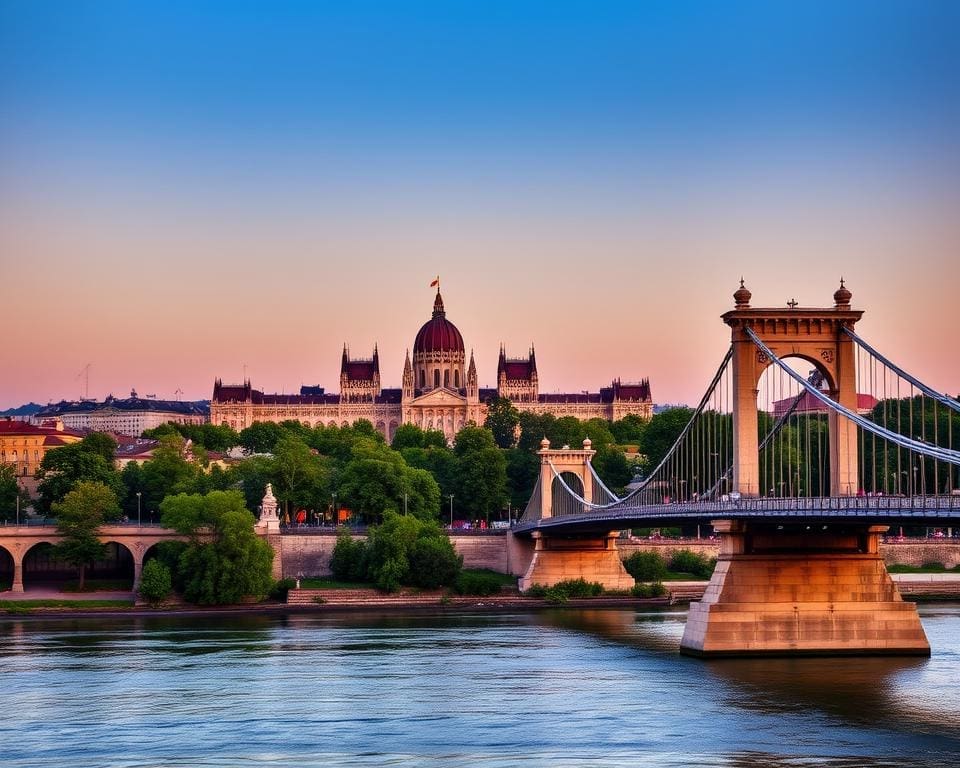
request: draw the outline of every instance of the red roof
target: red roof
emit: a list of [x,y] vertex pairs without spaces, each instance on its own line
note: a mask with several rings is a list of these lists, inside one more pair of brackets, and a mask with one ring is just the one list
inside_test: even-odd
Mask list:
[[342,373],[346,373],[348,379],[352,380],[369,381],[373,380],[375,374],[378,373],[374,360],[355,360],[353,361],[346,361],[342,366]]
[[27,422],[8,419],[0,419],[0,435],[63,435],[77,437],[82,437],[82,434],[72,430],[61,430],[51,427],[40,427]]
[[501,369],[505,374],[508,380],[517,380],[530,381],[533,369],[529,360],[507,360],[502,364]]

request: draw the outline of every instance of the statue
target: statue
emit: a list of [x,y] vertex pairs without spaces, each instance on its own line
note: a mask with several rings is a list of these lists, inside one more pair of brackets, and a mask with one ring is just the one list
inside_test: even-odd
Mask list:
[[275,522],[279,527],[279,521],[277,515],[278,502],[273,493],[272,488],[272,483],[267,483],[266,487],[266,491],[262,501],[260,521],[268,523]]

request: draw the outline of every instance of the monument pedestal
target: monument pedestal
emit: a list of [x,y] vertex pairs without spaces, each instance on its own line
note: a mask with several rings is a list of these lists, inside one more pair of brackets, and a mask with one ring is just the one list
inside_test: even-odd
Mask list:
[[764,526],[732,521],[713,521],[721,536],[721,555],[702,601],[691,604],[680,648],[683,654],[703,656],[806,655],[930,655],[930,648],[914,605],[903,601],[878,552],[879,535],[887,530],[885,526]]
[[552,537],[536,530],[533,535],[535,545],[532,559],[525,573],[519,580],[519,587],[522,592],[536,584],[548,587],[565,580],[582,578],[588,582],[598,582],[608,589],[631,589],[636,582],[624,568],[616,546],[617,531],[588,538],[570,538]]

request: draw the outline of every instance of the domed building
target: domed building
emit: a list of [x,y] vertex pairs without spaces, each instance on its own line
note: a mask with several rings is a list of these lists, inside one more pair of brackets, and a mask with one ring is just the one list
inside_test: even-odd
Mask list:
[[489,403],[499,396],[508,398],[519,410],[588,419],[596,417],[615,420],[632,413],[650,419],[653,410],[648,380],[629,385],[618,380],[596,393],[540,394],[535,353],[532,346],[526,358],[507,358],[504,346],[500,348],[496,388],[480,389],[472,350],[468,363],[463,336],[455,324],[446,317],[445,306],[438,286],[431,318],[419,329],[414,340],[412,357],[407,351],[400,389],[381,388],[378,348],[370,358],[354,359],[345,344],[341,358],[340,395],[329,394],[320,386],[301,387],[299,395],[266,394],[253,388],[248,380],[240,384],[225,384],[217,378],[211,403],[211,422],[241,430],[256,421],[281,422],[292,418],[308,425],[347,426],[362,418],[368,420],[390,441],[399,425],[405,423],[443,432],[451,443],[458,431],[470,423],[483,424]]

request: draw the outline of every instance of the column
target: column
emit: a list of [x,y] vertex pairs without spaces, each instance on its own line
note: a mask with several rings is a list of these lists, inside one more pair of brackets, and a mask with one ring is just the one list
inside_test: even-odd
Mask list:
[[734,352],[732,361],[733,413],[733,475],[732,490],[739,492],[743,497],[755,497],[760,495],[759,476],[757,403],[757,392],[756,387],[758,376],[756,359],[757,349],[750,339],[733,341]]

